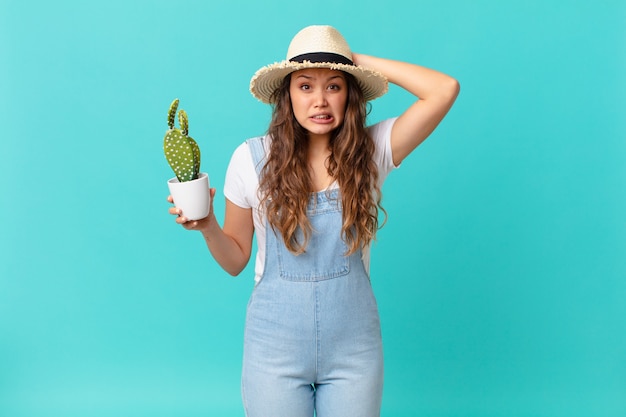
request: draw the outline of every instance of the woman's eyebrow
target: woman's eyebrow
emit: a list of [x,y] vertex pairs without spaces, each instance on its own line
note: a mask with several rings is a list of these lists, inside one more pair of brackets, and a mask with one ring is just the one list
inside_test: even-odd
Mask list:
[[[312,79],[316,79],[318,78],[312,75],[301,74],[297,76],[296,75],[296,79],[303,78],[310,80]],[[337,78],[341,79],[345,79],[344,78],[343,76],[338,74],[339,75],[333,75],[326,78],[326,82],[327,81],[333,80]]]

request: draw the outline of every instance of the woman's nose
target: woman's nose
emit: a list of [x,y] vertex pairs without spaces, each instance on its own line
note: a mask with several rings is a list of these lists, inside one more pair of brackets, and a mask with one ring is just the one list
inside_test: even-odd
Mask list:
[[326,95],[325,91],[322,90],[315,93],[314,102],[315,105],[319,107],[320,106],[324,106],[327,104]]

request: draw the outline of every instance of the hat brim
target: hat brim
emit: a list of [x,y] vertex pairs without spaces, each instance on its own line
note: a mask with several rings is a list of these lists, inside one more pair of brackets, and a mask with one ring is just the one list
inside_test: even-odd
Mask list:
[[280,87],[285,77],[291,73],[300,70],[310,68],[326,68],[334,70],[341,70],[354,76],[362,89],[365,100],[370,101],[375,99],[385,94],[388,90],[388,81],[381,73],[364,67],[345,64],[325,62],[314,62],[307,61],[301,62],[294,62],[286,60],[266,66],[260,69],[255,73],[250,82],[250,91],[254,97],[264,103],[270,104],[273,93]]

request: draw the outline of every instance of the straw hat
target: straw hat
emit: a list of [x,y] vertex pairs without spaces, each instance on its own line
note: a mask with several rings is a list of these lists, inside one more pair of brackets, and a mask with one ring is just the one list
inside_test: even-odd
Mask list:
[[351,51],[344,37],[334,28],[330,26],[310,26],[303,29],[295,35],[289,46],[285,60],[261,68],[253,76],[250,83],[250,90],[253,96],[265,103],[270,103],[271,97],[275,90],[279,88],[285,76],[295,71],[307,68],[327,68],[344,71],[354,76],[357,80],[367,101],[377,98],[385,94],[388,89],[387,79],[379,72],[360,66],[354,65]]

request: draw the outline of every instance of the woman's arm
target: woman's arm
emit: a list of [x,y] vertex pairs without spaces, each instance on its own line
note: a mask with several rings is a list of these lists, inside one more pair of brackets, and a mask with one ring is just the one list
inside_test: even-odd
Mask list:
[[[195,221],[188,221],[180,209],[172,206],[169,210],[170,214],[177,215],[176,222],[183,225],[186,230],[197,230],[202,233],[208,248],[217,262],[225,271],[234,276],[238,275],[246,266],[250,258],[254,228],[251,209],[242,208],[226,199],[224,227],[220,227],[213,212],[213,198],[215,194],[215,189],[211,189],[211,205],[209,214],[206,218]],[[168,201],[173,202],[170,195]]]
[[419,98],[398,119],[393,126],[391,134],[391,145],[394,165],[398,165],[420,144],[430,135],[448,112],[455,100],[459,92],[459,83],[453,78],[437,71],[413,64],[360,54],[353,54],[353,63],[378,71],[387,77],[390,82],[399,86]]

